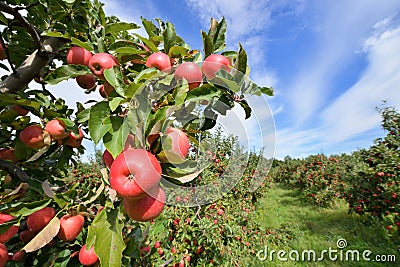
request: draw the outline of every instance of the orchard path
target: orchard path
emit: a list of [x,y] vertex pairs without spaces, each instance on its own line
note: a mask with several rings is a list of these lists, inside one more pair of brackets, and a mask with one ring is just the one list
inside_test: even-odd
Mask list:
[[283,250],[287,251],[286,258],[291,250],[295,250],[299,251],[300,259],[302,250],[315,250],[318,258],[323,250],[328,250],[331,246],[332,250],[338,250],[337,241],[342,238],[347,242],[347,246],[343,250],[344,252],[348,250],[356,250],[360,251],[360,257],[362,260],[362,251],[369,250],[373,252],[370,256],[371,260],[377,255],[396,255],[397,263],[368,262],[360,260],[360,262],[352,261],[345,261],[345,253],[342,261],[330,261],[328,254],[325,254],[325,260],[321,262],[296,262],[289,260],[285,262],[278,261],[276,253],[273,256],[276,261],[272,262],[268,259],[264,261],[260,261],[260,266],[400,266],[400,255],[396,250],[396,246],[390,241],[385,239],[384,228],[377,222],[373,222],[359,216],[348,214],[348,208],[344,202],[338,201],[332,208],[320,208],[308,203],[304,202],[300,195],[298,190],[288,188],[279,184],[273,184],[263,199],[260,199],[257,209],[257,214],[254,219],[261,222],[262,226],[271,231],[269,238],[268,250]]

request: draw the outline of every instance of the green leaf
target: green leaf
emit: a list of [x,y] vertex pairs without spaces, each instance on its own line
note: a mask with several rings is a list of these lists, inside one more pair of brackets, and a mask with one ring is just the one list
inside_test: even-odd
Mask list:
[[89,108],[82,110],[78,115],[77,113],[76,119],[78,123],[83,123],[89,120],[90,116],[90,112],[91,108]]
[[169,54],[170,57],[173,57],[178,58],[186,55],[189,49],[186,48],[181,46],[172,46],[169,50],[168,54]]
[[239,42],[239,49],[237,55],[237,57],[234,68],[235,67],[238,70],[245,75],[246,73],[247,75],[247,54],[242,45]]
[[150,51],[154,52],[158,52],[159,51],[156,45],[150,40],[141,36],[138,34],[132,34],[135,36],[139,39],[144,43],[144,45],[148,47]]
[[114,112],[125,99],[121,97],[114,97],[109,103],[109,105],[111,112]]
[[33,202],[29,202],[21,203],[22,202],[16,203],[9,203],[1,205],[0,206],[0,210],[12,215],[16,216],[20,215],[24,217],[29,215],[47,206],[51,203],[51,199],[46,199],[42,200]]
[[247,101],[245,100],[243,100],[239,102],[240,106],[242,106],[243,110],[244,108],[245,114],[245,119],[246,119],[250,118],[252,110]]
[[154,76],[158,73],[158,70],[155,68],[147,68],[139,73],[139,75],[135,78],[134,83],[137,84],[141,81],[144,80],[148,80]]
[[59,32],[51,31],[45,31],[41,33],[42,36],[55,37],[69,39],[72,37],[67,33],[64,34]]
[[172,23],[168,22],[166,24],[166,28],[163,33],[164,41],[164,50],[166,53],[169,52],[170,48],[174,46],[176,44],[177,38],[177,37],[174,25]]
[[223,19],[219,22],[215,28],[216,29],[210,29],[210,33],[209,34],[210,38],[212,38],[214,51],[212,52],[220,51],[224,49],[225,49],[226,45],[225,40],[225,35],[227,27],[226,23],[225,18],[221,18]]
[[78,76],[82,75],[91,74],[91,72],[87,66],[68,64],[70,65],[64,65],[58,68],[45,77],[45,81],[49,84],[54,85],[59,83],[65,80],[67,80],[71,78],[75,78]]
[[[216,73],[216,77],[218,78],[218,85],[220,85],[229,90],[236,93],[240,91],[241,89],[240,85],[236,82],[232,76],[224,70],[221,70]],[[223,82],[223,84],[220,83]]]
[[94,143],[97,144],[103,137],[112,127],[110,116],[111,116],[108,102],[103,101],[96,104],[91,108],[89,118],[89,124],[88,122],[90,135]]
[[112,119],[112,126],[109,130],[105,135],[103,139],[104,144],[107,149],[112,155],[115,158],[120,154],[124,147],[127,137],[129,133],[129,127],[128,120],[119,117],[115,117],[113,118]]
[[208,84],[204,84],[204,85],[189,91],[187,94],[186,101],[193,101],[210,100],[215,97],[217,97],[221,95],[222,91],[216,87]]
[[123,78],[118,66],[114,66],[113,68],[104,70],[104,75],[106,79],[115,90],[120,96],[125,97],[124,88],[125,90],[126,85],[124,82]]
[[203,41],[204,57],[206,57],[213,53],[214,48],[213,45],[212,41],[210,37],[206,32],[203,31],[201,32]]
[[122,260],[122,253],[125,248],[125,243],[122,235],[123,223],[118,217],[119,213],[118,209],[111,210],[110,212],[106,212],[106,209],[103,209],[95,218],[92,223],[89,227],[87,240],[86,242],[87,248],[94,244],[94,249],[96,253],[100,260],[101,266],[108,267],[120,267]]
[[5,102],[1,103],[0,102],[1,106],[14,104],[18,105],[22,107],[30,107],[34,109],[35,111],[39,111],[41,107],[40,103],[34,100],[28,99],[20,99],[16,98],[16,96],[12,94],[0,94],[0,101],[4,101]]
[[83,48],[84,48],[89,51],[93,51],[93,46],[91,44],[84,42],[83,42],[80,40],[74,37],[71,38],[72,44],[82,47]]
[[140,28],[137,24],[133,23],[120,22],[116,22],[116,23],[107,24],[105,29],[105,33],[108,34],[113,33],[117,33],[122,31],[126,31]]
[[273,87],[260,87],[261,92],[264,94],[269,95],[267,96],[272,96],[274,95],[274,91]]
[[155,36],[159,35],[160,31],[155,25],[153,22],[146,19],[142,17],[141,16],[142,23],[147,33],[150,38]]

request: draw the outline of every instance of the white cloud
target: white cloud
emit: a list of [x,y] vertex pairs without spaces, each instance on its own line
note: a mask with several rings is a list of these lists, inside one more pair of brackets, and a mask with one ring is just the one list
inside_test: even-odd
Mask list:
[[335,1],[327,3],[319,3],[313,2],[314,6],[309,7],[314,8],[318,16],[311,17],[309,23],[320,30],[314,33],[313,37],[310,41],[310,52],[305,55],[303,61],[299,63],[298,72],[294,74],[294,78],[288,85],[288,101],[291,107],[289,111],[292,121],[297,123],[297,125],[301,125],[309,119],[314,119],[314,114],[330,101],[333,90],[336,90],[334,80],[341,71],[351,63],[360,47],[362,47],[362,40],[371,33],[371,30],[377,22],[391,15],[393,11],[400,7],[400,2],[394,1],[388,1],[378,7],[371,1],[354,1],[343,3],[343,1]]
[[328,135],[325,137],[331,141],[338,142],[348,139],[357,134],[370,130],[379,125],[380,119],[379,115],[374,107],[381,106],[383,100],[387,100],[390,105],[394,105],[400,108],[400,71],[400,53],[400,28],[395,29],[390,29],[384,32],[379,36],[374,36],[374,43],[371,47],[370,37],[367,41],[369,46],[368,61],[368,66],[359,81],[350,88],[334,102],[322,112],[322,116]]

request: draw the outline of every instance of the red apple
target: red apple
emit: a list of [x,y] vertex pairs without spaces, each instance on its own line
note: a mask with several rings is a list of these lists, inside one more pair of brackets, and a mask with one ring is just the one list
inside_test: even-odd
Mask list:
[[26,254],[24,250],[20,250],[20,251],[15,252],[12,257],[11,260],[19,262],[22,262],[24,260],[25,254]]
[[104,80],[105,79],[104,74],[104,70],[107,69],[113,68],[113,66],[117,66],[118,62],[116,58],[112,55],[108,53],[97,53],[92,56],[89,62],[89,67],[93,74],[97,76],[99,78]]
[[169,127],[165,134],[169,140],[164,138],[163,145],[163,150],[157,155],[161,162],[168,162],[174,164],[180,164],[184,162],[188,154],[190,147],[189,139],[185,133],[181,130],[177,128]]
[[103,98],[107,98],[111,93],[114,89],[114,87],[113,87],[107,82],[105,82],[105,83],[98,86],[98,89],[100,94]]
[[4,267],[6,264],[8,260],[8,252],[7,248],[4,244],[0,243],[0,267]]
[[0,148],[0,159],[1,159],[13,162],[13,163],[17,163],[18,161],[17,157],[16,159],[14,148]]
[[145,65],[149,68],[152,67],[154,67],[162,71],[165,70],[167,70],[171,68],[171,62],[170,57],[166,54],[162,52],[157,52],[152,54],[148,57],[148,58]]
[[202,73],[199,67],[196,63],[192,62],[183,62],[176,70],[174,76],[177,81],[183,80],[184,79],[188,82],[190,90],[200,86],[200,85],[202,81]]
[[158,240],[156,243],[155,241],[154,248],[156,248],[156,249],[161,247],[161,244]]
[[21,131],[19,136],[21,141],[30,148],[35,149],[41,148],[45,146],[44,139],[44,135],[42,127],[38,125],[30,125]]
[[92,57],[92,53],[89,51],[83,48],[78,46],[73,46],[75,47],[72,47],[68,50],[66,59],[68,64],[83,65],[88,66],[89,64],[90,58]]
[[17,110],[18,115],[21,116],[26,116],[29,112],[29,111],[17,105],[13,105],[13,108],[16,112]]
[[146,193],[153,192],[159,185],[162,171],[160,164],[155,156],[149,152],[143,149],[133,149],[122,152],[120,155],[119,154],[112,164],[110,170],[110,185],[121,197],[140,198],[144,197]]
[[104,150],[102,158],[105,165],[110,169],[112,164],[114,160],[114,159],[110,152],[106,149],[107,150]]
[[69,136],[70,132],[66,130],[66,128],[65,124],[62,120],[56,119],[52,119],[46,124],[45,129],[50,135],[52,138],[52,139],[56,140],[63,139]]
[[62,240],[67,241],[71,241],[75,239],[80,233],[81,232],[84,225],[84,218],[83,216],[79,214],[74,216],[69,214],[63,216],[60,220],[60,229],[58,235],[58,237]]
[[29,230],[25,230],[21,232],[20,233],[20,238],[23,243],[28,243],[31,239],[32,241],[33,237],[37,234],[36,233]]
[[[0,234],[0,243],[4,243],[11,239],[16,233],[17,235],[18,229],[20,227],[13,225],[15,226],[11,226],[7,231],[2,234]],[[14,217],[8,214],[6,214],[0,213],[0,225],[13,219]]]
[[46,207],[33,213],[27,217],[27,226],[29,230],[36,233],[39,232],[52,220],[56,213],[54,209],[50,207]]
[[98,261],[98,257],[95,252],[94,250],[94,246],[92,246],[88,249],[86,248],[86,244],[84,244],[80,250],[79,253],[79,261],[82,265],[87,266],[93,265],[94,264]]
[[211,79],[215,77],[216,72],[217,72],[221,69],[222,69],[228,72],[230,68],[230,62],[228,58],[222,55],[218,54],[210,54],[205,60],[202,65],[202,70],[208,79]]
[[97,81],[95,76],[91,74],[87,74],[85,75],[81,75],[76,77],[76,81],[79,86],[84,89],[90,89],[96,86],[96,81]]
[[124,209],[128,216],[132,219],[136,221],[142,222],[146,222],[154,219],[160,215],[164,208],[165,203],[166,199],[166,196],[163,189],[159,186],[158,192],[155,197],[148,195],[140,199],[124,198]]
[[68,138],[66,142],[66,145],[70,146],[74,148],[76,148],[80,146],[82,142],[84,135],[83,136],[83,132],[79,127],[79,136],[75,133],[71,131],[69,134]]
[[5,50],[2,44],[0,42],[0,60],[2,60],[6,59],[6,55]]

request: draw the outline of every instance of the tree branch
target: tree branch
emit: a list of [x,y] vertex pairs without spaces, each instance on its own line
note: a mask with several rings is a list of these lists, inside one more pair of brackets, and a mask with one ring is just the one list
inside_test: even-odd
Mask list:
[[14,8],[10,6],[3,2],[0,2],[0,10],[13,16],[15,20],[16,20],[20,23],[21,27],[25,28],[29,33],[33,39],[35,43],[36,47],[40,53],[43,51],[45,51],[42,42],[40,35],[36,30],[34,26],[27,21],[19,12],[20,8],[22,7],[18,7]]
[[6,169],[11,173],[15,174],[22,182],[27,182],[30,178],[30,176],[25,173],[20,167],[16,165],[11,162],[0,159],[0,167]]
[[70,40],[65,39],[53,37],[48,38],[44,39],[43,44],[44,50],[45,48],[45,53],[39,54],[39,51],[37,50],[33,53],[16,69],[16,73],[9,75],[4,81],[0,83],[0,93],[14,93],[20,90],[25,89],[32,80],[39,74],[41,69],[48,65],[60,48]]

